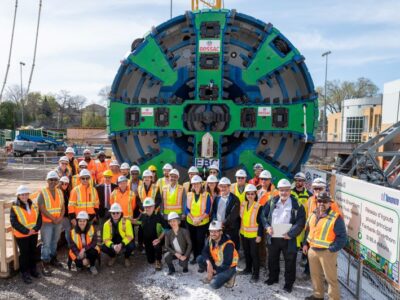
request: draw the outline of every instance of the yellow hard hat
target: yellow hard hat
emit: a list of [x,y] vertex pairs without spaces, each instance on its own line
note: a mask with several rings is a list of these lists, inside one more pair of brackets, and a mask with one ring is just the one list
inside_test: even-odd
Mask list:
[[157,167],[153,165],[150,165],[148,168],[148,170],[153,171],[157,171]]
[[112,177],[113,175],[112,171],[111,170],[107,170],[103,172],[103,176],[108,177]]

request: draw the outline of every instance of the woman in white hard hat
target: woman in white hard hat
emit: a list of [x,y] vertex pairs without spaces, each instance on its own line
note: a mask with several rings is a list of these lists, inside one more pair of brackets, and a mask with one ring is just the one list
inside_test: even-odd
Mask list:
[[89,268],[90,272],[94,275],[99,274],[95,266],[96,260],[99,260],[100,256],[100,250],[97,244],[97,236],[95,228],[89,222],[89,214],[85,211],[80,211],[76,217],[77,225],[70,232],[70,239],[71,239],[68,263],[68,268],[71,269],[71,264],[73,260],[78,270],[85,268]]
[[188,230],[180,227],[180,216],[175,212],[170,212],[168,215],[168,222],[172,230],[167,231],[165,235],[165,246],[168,252],[165,257],[165,261],[169,267],[168,275],[171,275],[175,272],[175,268],[173,264],[173,259],[178,259],[179,265],[183,267],[183,272],[186,273],[188,272],[188,264],[190,255],[192,248],[192,244]]
[[201,253],[208,230],[208,224],[210,220],[211,204],[211,198],[209,194],[205,191],[202,185],[203,181],[199,175],[194,175],[191,180],[192,190],[187,195],[186,215],[187,217],[186,219],[192,242],[194,259],[189,263],[194,264],[196,263],[196,259]]
[[37,248],[38,233],[42,224],[41,214],[36,204],[29,199],[30,190],[25,186],[19,186],[16,193],[17,199],[13,204],[10,211],[10,221],[15,239],[19,249],[19,260],[21,276],[23,281],[28,284],[32,283],[32,279],[31,276],[36,278],[40,277],[36,267],[36,260],[35,255]]
[[259,255],[259,250],[261,239],[263,235],[262,206],[258,203],[257,188],[252,184],[248,184],[245,189],[245,199],[241,204],[240,210],[241,224],[240,232],[245,256],[246,266],[241,274],[245,275],[252,274],[250,282],[257,282],[259,279],[260,262]]
[[218,197],[220,193],[220,191],[218,187],[218,182],[219,182],[218,178],[214,175],[209,175],[207,179],[207,187],[206,189],[209,194],[210,194],[211,200],[211,205],[216,197]]

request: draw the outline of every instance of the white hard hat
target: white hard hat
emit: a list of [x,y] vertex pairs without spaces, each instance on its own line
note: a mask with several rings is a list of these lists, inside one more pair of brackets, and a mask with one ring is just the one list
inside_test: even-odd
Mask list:
[[242,169],[238,169],[240,170],[236,170],[238,171],[236,172],[235,177],[247,177],[247,176],[246,172]]
[[152,177],[153,175],[151,171],[150,170],[146,170],[144,171],[142,176],[145,177]]
[[79,172],[79,177],[83,177],[88,176],[90,177],[91,175],[90,171],[86,170],[88,169],[84,169]]
[[278,183],[277,187],[278,189],[281,188],[291,188],[291,183],[286,179],[281,179]]
[[260,169],[264,169],[264,168],[261,163],[257,163],[253,166],[253,170]]
[[154,206],[155,204],[154,199],[150,197],[148,197],[144,199],[143,203],[143,207],[147,207]]
[[209,226],[209,230],[211,231],[216,230],[214,231],[218,230],[222,230],[222,223],[219,221],[215,221],[217,220],[213,221],[212,221]]
[[266,179],[271,179],[272,177],[271,173],[267,170],[264,170],[260,173],[259,178]]
[[27,186],[21,185],[17,188],[16,194],[17,196],[23,194],[30,194],[31,192],[31,191]]
[[85,211],[81,211],[77,214],[76,219],[84,219],[89,220],[89,216],[87,212]]
[[135,171],[137,171],[140,175],[140,168],[136,165],[134,165],[130,168],[130,172]]
[[219,182],[218,178],[214,175],[209,175],[207,179],[207,183],[217,183]]
[[60,156],[59,162],[64,162],[69,163],[69,160],[67,156],[62,156],[61,158]]
[[256,192],[257,190],[256,186],[255,186],[252,184],[247,184],[244,190],[244,192]]
[[208,168],[209,170],[213,169],[219,171],[219,167],[217,165],[213,164],[211,164]]
[[179,215],[175,212],[170,212],[168,215],[168,221],[175,219],[180,219]]
[[191,180],[191,184],[200,183],[204,182],[203,181],[202,178],[198,175],[194,175]]
[[321,178],[322,177],[318,177],[314,179],[312,185],[314,187],[326,187],[326,183],[325,179]]
[[67,147],[66,151],[65,152],[66,154],[69,153],[75,154],[75,152],[73,148],[71,147]]
[[224,177],[220,179],[219,184],[220,185],[231,185],[231,182],[229,178],[225,177]]
[[121,204],[115,203],[113,203],[110,208],[109,212],[118,212],[122,213],[122,209],[120,205]]
[[128,180],[125,176],[121,175],[120,177],[119,175],[117,182],[120,183],[125,181],[129,181]]
[[131,169],[130,168],[129,164],[125,162],[121,164],[120,169],[123,170],[121,169],[127,170]]
[[169,174],[171,177],[171,175],[175,175],[179,177],[180,175],[178,170],[176,169],[172,169]]
[[199,173],[199,169],[198,171],[197,167],[193,166],[189,168],[188,173]]
[[112,160],[109,165],[110,167],[113,166],[118,166],[119,168],[120,165],[117,160]]
[[91,151],[89,149],[85,149],[83,152],[83,154],[91,154]]
[[47,173],[46,180],[53,179],[59,179],[59,177],[57,173],[58,172],[52,171],[51,171]]
[[60,182],[69,183],[70,183],[70,181],[68,177],[66,176],[64,176],[60,178]]
[[306,180],[306,176],[303,172],[299,172],[295,174],[294,179],[297,179]]
[[89,165],[83,160],[79,162],[79,167],[83,166],[87,167]]
[[164,165],[162,169],[165,170],[172,170],[173,168],[171,164],[168,163]]

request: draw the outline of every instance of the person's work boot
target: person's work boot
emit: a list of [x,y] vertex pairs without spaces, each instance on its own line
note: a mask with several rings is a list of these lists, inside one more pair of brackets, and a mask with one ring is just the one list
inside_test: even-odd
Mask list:
[[55,267],[60,268],[63,266],[61,262],[58,261],[57,257],[53,257],[50,262],[51,265]]
[[156,260],[155,263],[155,270],[157,271],[161,271],[162,267],[161,262],[158,260]]
[[130,267],[131,265],[130,259],[129,258],[125,258],[124,265],[125,263],[125,267]]
[[308,296],[303,299],[307,300],[322,300],[325,298],[318,298],[313,295],[309,296]]
[[39,278],[41,277],[39,272],[38,272],[36,268],[34,270],[33,268],[30,272],[30,275],[35,278]]
[[292,284],[285,284],[283,290],[287,292],[287,293],[291,293],[293,288]]
[[188,273],[188,267],[184,267],[183,269],[183,273]]
[[238,275],[248,275],[252,274],[252,270],[250,269],[245,268],[245,269],[239,272],[238,271]]
[[45,276],[51,276],[51,272],[52,274],[50,267],[49,268],[49,263],[43,262],[42,263],[42,274]]
[[194,259],[190,260],[190,264],[193,265],[197,263],[196,258],[192,258]]
[[91,266],[90,269],[89,269],[92,275],[97,275],[98,273],[97,268],[95,266]]
[[111,257],[108,262],[107,264],[110,268],[111,267],[115,264],[116,258],[117,257]]
[[225,285],[226,288],[233,288],[235,283],[236,275],[235,273],[229,280],[229,281],[226,282]]
[[273,285],[274,283],[278,283],[279,281],[280,280],[275,280],[270,278],[265,281],[263,282],[268,285]]
[[169,268],[168,275],[173,275],[175,273],[175,269],[173,265],[168,267]]
[[29,284],[31,284],[33,281],[28,272],[23,272],[21,276],[24,283]]
[[253,274],[250,280],[251,283],[257,283],[259,280],[259,275],[257,274]]

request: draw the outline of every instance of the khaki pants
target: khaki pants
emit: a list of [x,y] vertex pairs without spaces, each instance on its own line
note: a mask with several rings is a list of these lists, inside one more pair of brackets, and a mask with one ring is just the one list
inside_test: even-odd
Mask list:
[[308,257],[309,261],[311,278],[313,286],[314,293],[314,297],[319,298],[324,298],[324,276],[328,284],[328,295],[330,300],[340,300],[340,293],[338,281],[337,276],[337,253],[333,253],[328,250],[315,250],[311,247],[308,252]]

